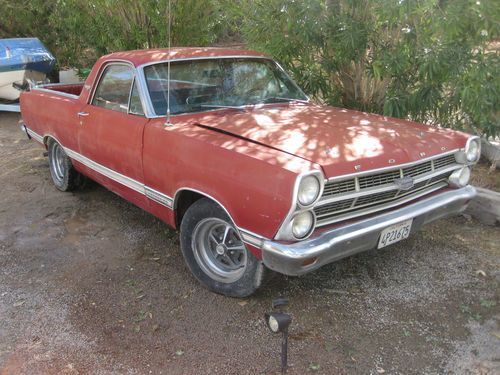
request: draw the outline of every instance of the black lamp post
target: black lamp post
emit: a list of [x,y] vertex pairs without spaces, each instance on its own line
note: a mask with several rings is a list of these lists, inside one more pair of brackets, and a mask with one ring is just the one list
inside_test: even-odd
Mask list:
[[288,306],[288,299],[284,298],[278,298],[272,302],[272,306],[273,310],[278,309],[278,312],[266,313],[265,316],[266,323],[269,329],[274,333],[282,332],[282,340],[281,363],[281,369],[283,375],[287,372],[287,363],[288,341],[288,328],[290,324],[292,319],[290,315],[282,311],[284,307]]

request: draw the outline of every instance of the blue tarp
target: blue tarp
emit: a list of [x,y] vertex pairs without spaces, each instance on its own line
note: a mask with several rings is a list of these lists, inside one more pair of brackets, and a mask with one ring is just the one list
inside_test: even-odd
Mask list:
[[14,38],[12,39],[0,39],[0,72],[20,70],[24,70],[27,69],[47,73],[51,71],[55,63],[55,59],[38,38]]

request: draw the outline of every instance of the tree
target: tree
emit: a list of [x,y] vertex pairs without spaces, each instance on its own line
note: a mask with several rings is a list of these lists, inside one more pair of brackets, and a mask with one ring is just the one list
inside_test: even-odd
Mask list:
[[[28,37],[35,36],[42,40],[58,59],[59,64],[79,67],[92,65],[99,56],[115,51],[148,48],[166,47],[168,43],[168,0],[15,0],[0,0],[0,9],[2,9],[2,23],[0,27],[0,37]],[[220,9],[216,1],[182,0],[171,0],[172,18],[172,46],[206,46],[217,42],[219,34],[224,32],[223,17],[219,17]]]
[[465,0],[241,0],[225,2],[249,45],[272,55],[281,61],[310,95],[325,103],[368,111],[466,130],[486,135],[500,134],[499,115],[500,63],[498,47],[500,8],[495,0],[470,1]]

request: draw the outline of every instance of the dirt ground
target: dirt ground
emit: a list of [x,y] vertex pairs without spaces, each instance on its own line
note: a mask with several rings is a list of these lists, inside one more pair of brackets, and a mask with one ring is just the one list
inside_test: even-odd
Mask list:
[[180,253],[178,235],[158,220],[96,184],[76,193],[61,193],[53,187],[43,150],[25,138],[18,128],[19,115],[0,113],[0,305],[0,374],[273,374],[279,372],[279,337],[270,334],[263,320],[273,298],[283,294],[291,300],[289,310],[293,316],[290,339],[290,374],[498,374],[500,370],[499,286],[500,276],[500,229],[482,225],[467,217],[457,217],[437,222],[404,242],[380,251],[372,251],[329,265],[314,273],[298,278],[278,276],[251,298],[240,300],[215,295],[200,287],[187,270]]

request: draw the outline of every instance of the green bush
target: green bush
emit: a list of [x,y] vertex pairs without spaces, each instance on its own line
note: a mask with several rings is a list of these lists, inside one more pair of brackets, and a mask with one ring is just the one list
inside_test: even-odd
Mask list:
[[498,47],[500,12],[497,0],[470,1],[466,0],[397,0],[241,0],[237,2],[227,0],[226,5],[237,22],[246,41],[254,48],[268,52],[283,63],[309,95],[325,103],[455,128],[486,135],[499,135],[499,114],[500,65]]
[[[499,103],[500,77],[499,35],[500,7],[497,0],[172,0],[172,46],[206,46],[228,41],[239,40],[278,59],[310,96],[324,103],[367,111],[465,130],[487,136],[500,135]],[[168,0],[0,0],[1,18],[0,37],[37,36],[50,48],[61,66],[90,67],[99,56],[114,51],[167,46]]]
[[[36,36],[42,40],[57,58],[59,66],[90,67],[99,56],[115,51],[164,47],[168,46],[168,0],[0,0],[0,7],[2,11],[0,27],[0,38]],[[217,1],[183,0],[171,0],[172,16],[172,46],[207,46],[217,42],[220,36],[225,34],[224,18],[219,9]]]

